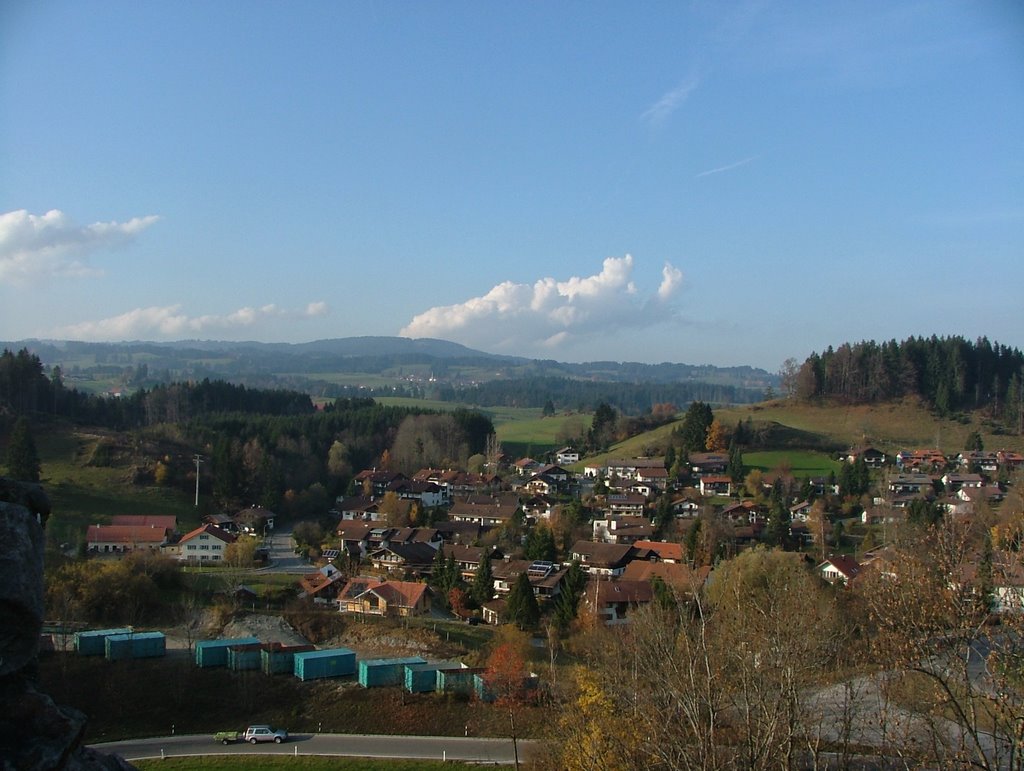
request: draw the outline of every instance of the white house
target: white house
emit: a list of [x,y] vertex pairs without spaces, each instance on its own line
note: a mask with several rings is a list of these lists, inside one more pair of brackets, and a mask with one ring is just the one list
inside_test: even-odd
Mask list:
[[227,546],[238,539],[233,535],[212,524],[206,524],[182,536],[178,544],[180,551],[178,558],[183,561],[193,561],[202,562],[223,560]]

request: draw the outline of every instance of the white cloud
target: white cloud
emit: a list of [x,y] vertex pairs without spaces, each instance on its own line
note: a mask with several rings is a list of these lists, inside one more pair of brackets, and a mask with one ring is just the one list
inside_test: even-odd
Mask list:
[[81,277],[102,273],[76,257],[95,251],[112,248],[127,243],[160,218],[154,215],[133,218],[125,222],[99,222],[84,226],[76,225],[61,210],[52,210],[42,215],[34,215],[25,210],[16,210],[0,214],[0,281],[23,284],[39,278],[64,276]]
[[270,303],[259,308],[244,307],[223,315],[211,314],[193,317],[182,312],[180,304],[134,309],[113,317],[69,325],[53,331],[50,336],[75,340],[100,341],[174,339],[204,335],[228,334],[234,330],[249,328],[267,319],[284,320],[297,320],[327,313],[329,308],[325,302],[313,302],[300,311],[288,311]]
[[693,91],[699,86],[700,80],[695,74],[691,74],[677,86],[663,95],[659,100],[641,114],[640,119],[655,127],[661,126],[673,112],[683,105]]
[[682,285],[682,272],[667,262],[663,268],[660,286],[653,296],[641,298],[632,278],[634,259],[628,254],[623,257],[611,257],[604,260],[601,271],[595,275],[558,280],[550,277],[540,278],[531,285],[503,281],[485,294],[454,305],[435,307],[415,316],[399,333],[404,336],[415,338],[443,338],[490,351],[528,354],[537,349],[564,348],[584,339],[594,339],[625,328],[644,328],[665,320],[673,312],[669,303]]
[[683,279],[682,271],[666,262],[662,271],[662,280],[657,293],[660,300],[666,301],[676,294],[682,285]]

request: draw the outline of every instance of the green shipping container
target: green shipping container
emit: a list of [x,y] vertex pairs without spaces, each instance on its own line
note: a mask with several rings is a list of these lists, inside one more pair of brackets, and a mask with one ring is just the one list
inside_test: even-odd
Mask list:
[[295,653],[293,661],[293,672],[295,676],[304,681],[315,679],[348,676],[356,674],[356,656],[353,650],[342,648]]
[[166,653],[166,638],[162,632],[137,632],[133,633],[111,635],[105,638],[105,655],[108,660],[113,660],[137,658],[163,657]]
[[359,662],[359,683],[364,687],[378,687],[403,684],[404,675],[404,666],[409,665],[426,664],[426,660],[419,656],[402,658],[365,660]]
[[110,636],[127,634],[133,631],[130,627],[76,632],[74,639],[74,645],[76,652],[80,655],[106,655],[105,639]]
[[228,649],[232,646],[259,643],[259,639],[255,637],[243,637],[239,638],[229,638],[199,641],[195,646],[195,662],[200,668],[215,667],[223,667],[227,666]]
[[422,693],[435,691],[437,687],[437,672],[442,669],[447,670],[458,670],[464,668],[459,662],[430,662],[423,664],[409,664],[404,667],[404,687],[411,693]]

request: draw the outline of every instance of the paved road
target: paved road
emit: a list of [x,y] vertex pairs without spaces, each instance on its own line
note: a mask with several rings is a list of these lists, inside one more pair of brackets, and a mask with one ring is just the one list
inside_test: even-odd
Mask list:
[[[214,741],[211,734],[142,739],[91,745],[99,751],[118,754],[129,761],[151,758],[205,755],[267,754],[345,756],[358,757],[451,760],[493,764],[510,765],[515,761],[511,739],[333,734],[296,734],[283,744],[264,743],[256,745],[241,743],[223,745]],[[520,761],[525,760],[536,746],[535,741],[519,740]]]
[[290,529],[270,531],[264,541],[264,545],[269,548],[269,562],[268,567],[259,569],[254,572],[301,574],[315,572],[316,568],[309,563],[307,559],[297,556],[294,552],[295,546]]

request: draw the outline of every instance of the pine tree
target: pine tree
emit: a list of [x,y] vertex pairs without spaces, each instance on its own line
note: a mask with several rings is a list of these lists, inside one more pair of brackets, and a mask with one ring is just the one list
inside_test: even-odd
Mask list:
[[744,474],[744,470],[742,454],[738,443],[734,438],[730,445],[726,473],[734,483],[738,483],[743,480]]
[[448,582],[447,561],[443,545],[435,554],[432,566],[430,583],[435,589],[437,594],[442,597],[447,598],[448,593],[452,587]]
[[474,600],[478,605],[482,605],[493,598],[494,590],[494,580],[491,565],[491,556],[490,551],[485,551],[475,574],[471,590],[471,594]]
[[41,466],[38,454],[27,417],[21,417],[16,422],[11,434],[5,459],[8,475],[12,478],[20,481],[39,482],[41,470]]
[[785,547],[788,541],[791,521],[791,515],[783,497],[777,494],[772,494],[772,506],[769,516],[766,534],[770,543],[774,545]]
[[534,627],[538,623],[540,616],[540,610],[526,571],[520,573],[507,598],[506,611],[506,619],[523,629]]

